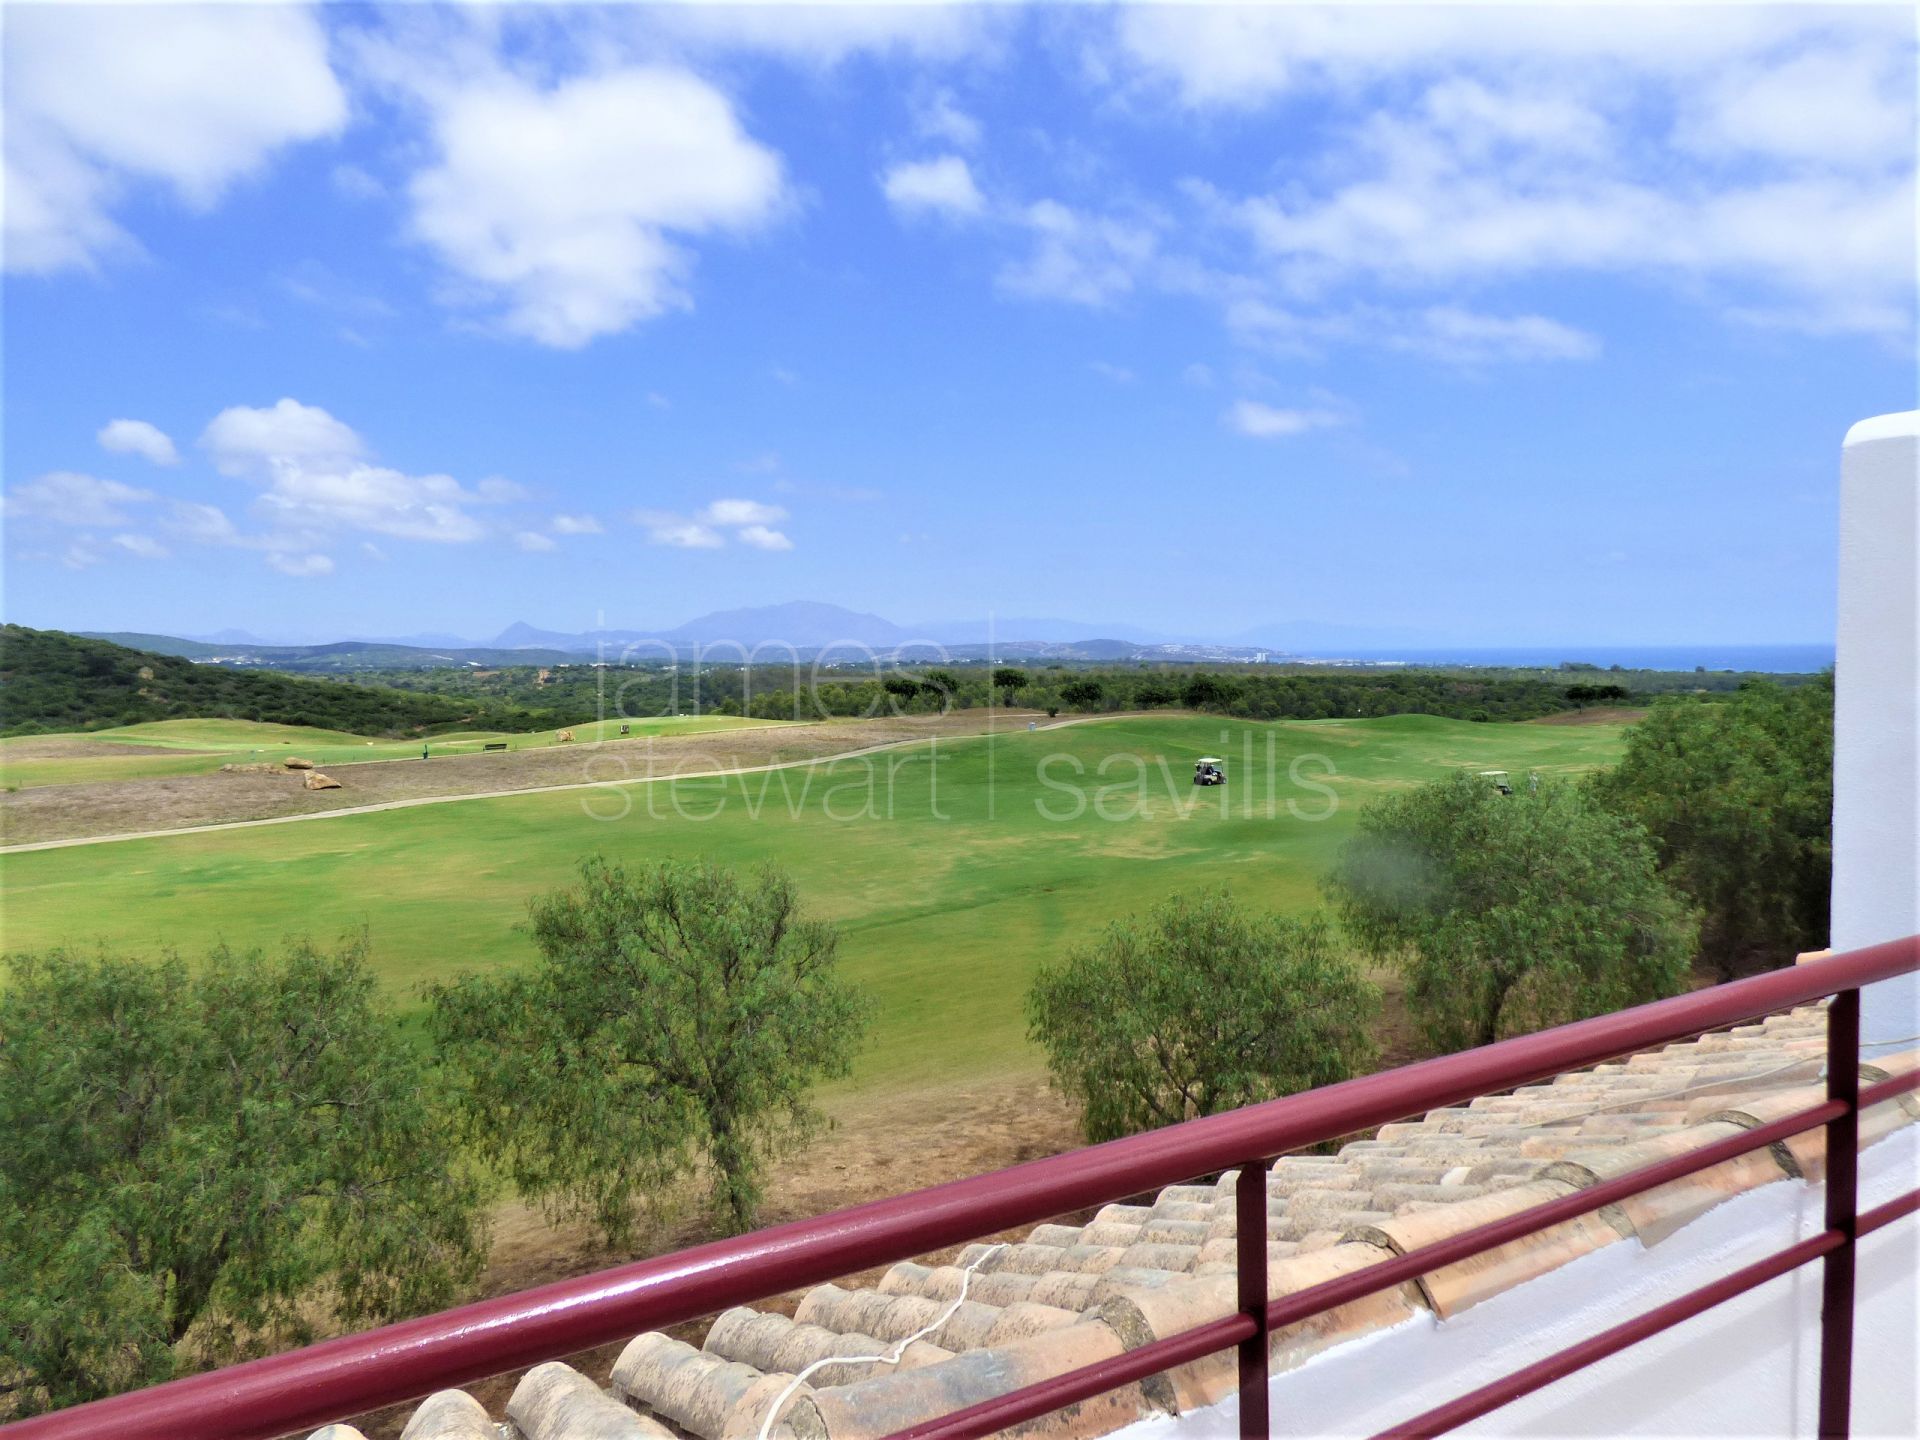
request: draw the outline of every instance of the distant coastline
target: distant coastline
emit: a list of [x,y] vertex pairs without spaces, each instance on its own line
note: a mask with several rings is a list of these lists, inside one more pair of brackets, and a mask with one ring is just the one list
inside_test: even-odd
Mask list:
[[1830,644],[1619,646],[1546,645],[1503,647],[1365,648],[1334,654],[1288,657],[1300,659],[1347,660],[1372,664],[1403,662],[1411,667],[1466,665],[1511,668],[1555,667],[1568,662],[1635,670],[1689,671],[1697,668],[1774,673],[1816,673],[1835,665],[1835,647]]

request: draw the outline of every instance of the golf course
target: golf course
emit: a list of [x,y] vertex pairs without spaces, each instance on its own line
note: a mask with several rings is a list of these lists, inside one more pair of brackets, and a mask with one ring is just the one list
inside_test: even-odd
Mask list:
[[[436,734],[428,740],[373,738],[332,730],[240,720],[199,718],[155,721],[85,732],[0,738],[0,785],[19,788],[206,773],[227,764],[270,763],[295,755],[322,767],[385,760],[418,760],[424,744],[436,755],[474,754],[500,745],[514,751],[559,745],[555,731],[507,732],[475,730]],[[576,744],[620,738],[623,725],[629,738],[675,736],[779,723],[716,714],[586,722],[570,728]]]
[[[1423,716],[1263,723],[1161,713],[902,745],[883,752],[738,774],[451,801],[411,808],[4,855],[5,949],[103,945],[136,954],[270,945],[291,934],[326,939],[365,927],[393,1003],[414,1010],[423,981],[525,962],[533,951],[522,926],[528,896],[566,884],[578,859],[595,853],[636,865],[663,858],[707,857],[735,867],[770,862],[792,873],[812,911],[840,925],[844,974],[874,997],[876,1020],[849,1087],[896,1087],[1038,1069],[1021,1010],[1034,971],[1126,910],[1140,910],[1174,891],[1229,888],[1240,901],[1292,912],[1318,904],[1318,881],[1370,798],[1462,768],[1567,777],[1613,761],[1623,733],[1618,724],[1476,723]],[[382,749],[344,734],[237,734],[229,721],[129,726],[128,744],[201,751],[221,742],[292,752],[325,763]],[[1204,790],[1190,784],[1196,758],[1221,756],[1228,783]]]

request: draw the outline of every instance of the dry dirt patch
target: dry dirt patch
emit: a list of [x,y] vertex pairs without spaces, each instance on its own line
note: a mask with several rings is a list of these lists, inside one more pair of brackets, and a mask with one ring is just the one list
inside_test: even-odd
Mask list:
[[1592,707],[1570,711],[1565,711],[1538,718],[1529,723],[1544,725],[1624,725],[1637,723],[1649,713],[1648,709],[1632,707]]
[[9,844],[143,832],[345,809],[422,798],[455,797],[733,769],[812,759],[870,746],[1023,727],[1032,716],[1024,712],[981,709],[936,716],[836,721],[502,752],[338,765],[328,772],[343,783],[338,791],[306,791],[298,775],[223,772],[42,787],[0,796],[0,839]]
[[110,758],[133,755],[173,755],[182,756],[217,753],[209,750],[129,743],[64,736],[43,738],[29,737],[8,738],[0,752],[8,760],[28,760]]

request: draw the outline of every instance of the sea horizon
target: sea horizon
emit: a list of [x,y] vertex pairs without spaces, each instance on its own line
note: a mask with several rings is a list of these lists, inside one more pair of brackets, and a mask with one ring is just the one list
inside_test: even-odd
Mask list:
[[1404,663],[1409,666],[1462,665],[1514,668],[1554,668],[1566,664],[1591,664],[1603,669],[1682,671],[1695,670],[1793,674],[1817,673],[1834,666],[1836,652],[1833,643],[1751,645],[1703,643],[1688,645],[1535,645],[1500,647],[1464,646],[1452,647],[1366,648],[1332,654],[1291,656],[1299,660],[1347,660],[1372,664]]

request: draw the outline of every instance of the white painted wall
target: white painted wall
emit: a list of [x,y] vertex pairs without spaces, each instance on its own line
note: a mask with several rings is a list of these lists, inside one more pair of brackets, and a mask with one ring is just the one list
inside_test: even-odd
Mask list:
[[[1920,559],[1920,410],[1862,420],[1847,435],[1842,449],[1837,661],[1832,947],[1843,950],[1920,933]],[[1862,1034],[1869,1054],[1875,1046],[1905,1049],[1920,1032],[1920,976],[1906,976],[1863,991]]]
[[[1427,1314],[1385,1332],[1334,1348],[1271,1383],[1272,1434],[1291,1437],[1369,1436],[1820,1231],[1823,1220],[1822,1187],[1786,1179],[1732,1199],[1649,1249],[1625,1239],[1442,1322]],[[1817,1430],[1820,1270],[1818,1261],[1463,1427],[1460,1434],[1523,1437],[1812,1436]],[[1911,1439],[1920,1433],[1920,1341],[1914,1276],[1920,1264],[1920,1224],[1910,1218],[1863,1240],[1858,1257],[1853,1434]],[[1862,1209],[1920,1185],[1920,1127],[1908,1126],[1861,1154]],[[1126,1440],[1236,1440],[1237,1398],[1203,1411],[1145,1421],[1118,1432]]]

